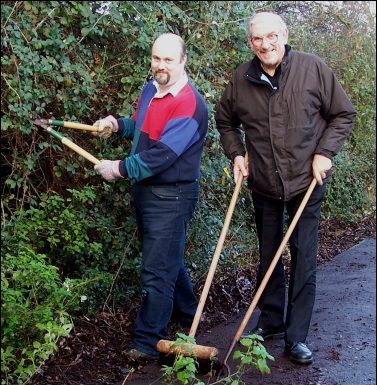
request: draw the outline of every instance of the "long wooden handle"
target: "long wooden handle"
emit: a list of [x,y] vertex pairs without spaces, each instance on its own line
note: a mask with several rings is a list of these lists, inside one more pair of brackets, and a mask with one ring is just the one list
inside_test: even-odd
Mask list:
[[308,201],[317,183],[317,181],[314,177],[292,221],[288,228],[288,229],[265,275],[259,286],[257,291],[233,339],[230,349],[229,349],[224,362],[229,358],[230,354],[234,347],[236,343],[240,338],[261,296],[283,251]]
[[99,164],[101,162],[100,161],[88,152],[77,145],[68,139],[67,138],[63,138],[61,141],[62,143],[83,157],[91,162],[95,165]]
[[46,130],[50,135],[59,140],[66,146],[68,147],[91,162],[96,165],[100,163],[100,161],[88,152],[77,145],[67,138],[62,135],[58,132],[54,130],[50,127],[49,126]]
[[[189,334],[190,337],[194,337],[199,323],[208,294],[219,259],[225,239],[230,223],[236,203],[238,196],[242,186],[243,178],[244,180],[242,173],[240,172],[231,200],[224,222],[223,226],[215,251],[207,276],[203,290],[200,297],[198,305],[191,328]],[[245,159],[245,164],[247,164],[247,153]]]
[[237,331],[235,338],[238,342],[250,318],[253,311],[263,292],[282,253],[304,209],[318,181],[314,177],[313,179],[289,227],[267,271],[263,279],[260,284],[252,302],[249,307],[242,322]]
[[49,120],[48,123],[55,126],[59,126],[69,128],[71,128],[83,130],[95,132],[98,132],[98,127],[93,126],[74,122],[63,121],[57,120]]

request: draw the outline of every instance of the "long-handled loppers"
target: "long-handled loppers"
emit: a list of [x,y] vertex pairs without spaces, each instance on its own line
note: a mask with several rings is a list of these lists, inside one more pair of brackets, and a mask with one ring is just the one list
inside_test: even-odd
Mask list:
[[[96,165],[100,163],[100,161],[88,152],[58,132],[53,129],[50,124],[53,124],[50,122],[56,122],[67,123],[70,124],[64,127],[78,128],[78,125],[82,127],[79,129],[88,129],[82,126],[94,128],[95,130],[99,130],[96,127],[84,125],[78,123],[74,123],[58,121],[39,119],[34,120],[34,124],[41,127],[52,136],[56,139],[60,140],[62,144],[68,147],[91,162]],[[94,131],[93,128],[89,130]],[[77,127],[73,127],[74,124]]]
[[236,344],[239,340],[263,292],[270,278],[273,271],[281,256],[284,249],[311,195],[317,183],[316,179],[314,177],[294,217],[291,222],[283,239],[263,279],[260,284],[256,293],[235,335],[231,343],[224,360],[222,364],[222,371],[221,375],[230,375],[230,369],[227,362]]
[[98,127],[97,127],[90,125],[74,122],[64,121],[52,119],[36,119],[35,124],[42,126],[42,124],[48,126],[57,126],[76,129],[90,131],[94,132],[98,132]]
[[[241,187],[244,178],[240,172],[231,200],[224,222],[223,226],[215,251],[199,301],[198,305],[191,328],[189,334],[190,337],[195,337],[196,332],[203,310],[207,297],[213,278],[229,226]],[[198,359],[216,361],[218,354],[218,348],[188,343],[177,345],[173,342],[168,340],[160,340],[157,345],[157,350],[162,353],[169,354],[179,354],[190,357],[194,357]],[[245,159],[245,164],[247,164],[247,153]]]

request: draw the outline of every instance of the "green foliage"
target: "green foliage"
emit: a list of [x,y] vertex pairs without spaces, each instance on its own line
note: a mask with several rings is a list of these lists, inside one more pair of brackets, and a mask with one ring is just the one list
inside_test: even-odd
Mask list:
[[164,365],[162,369],[164,373],[164,383],[168,384],[175,383],[175,380],[178,380],[178,382],[185,385],[190,384],[201,385],[205,384],[197,379],[196,376],[198,364],[195,359],[191,357],[187,357],[183,355],[177,355],[174,361],[173,366],[168,366]]
[[[4,229],[4,249],[10,249],[16,245],[25,244],[31,245],[39,252],[47,253],[52,264],[61,266],[68,265],[67,261],[74,266],[74,270],[80,270],[78,256],[87,258],[100,260],[102,253],[102,249],[100,244],[91,240],[88,232],[94,227],[88,216],[88,212],[84,208],[84,203],[92,203],[95,197],[93,190],[89,188],[79,191],[70,190],[73,192],[72,197],[65,200],[61,195],[53,195],[41,194],[39,203],[32,203],[29,209],[21,211],[18,217],[9,223]],[[76,205],[80,205],[80,210],[74,210]]]
[[[148,77],[150,44],[159,33],[169,31],[181,34],[188,44],[189,59],[187,71],[207,100],[211,118],[207,146],[208,155],[203,162],[203,176],[218,184],[217,175],[222,168],[215,170],[210,167],[212,161],[227,163],[223,156],[214,124],[213,111],[233,69],[240,63],[250,59],[250,52],[246,42],[245,23],[254,10],[271,10],[281,13],[287,21],[290,31],[290,41],[294,48],[318,54],[333,68],[353,101],[358,112],[357,124],[351,135],[349,151],[359,154],[366,154],[369,161],[363,163],[361,180],[363,188],[374,192],[375,178],[374,154],[375,122],[375,22],[370,13],[367,2],[332,3],[298,2],[190,2],[68,2],[2,2],[2,155],[3,216],[9,216],[42,191],[54,191],[62,195],[67,188],[79,188],[84,184],[97,183],[92,169],[75,154],[67,151],[53,139],[37,131],[30,120],[36,117],[52,117],[89,123],[108,113],[128,115],[133,111],[140,89]],[[124,156],[126,149],[89,138],[86,133],[70,131],[72,138],[88,150],[108,158]],[[359,157],[354,156],[351,167],[357,166]],[[208,188],[217,195],[217,184]],[[364,200],[364,206],[372,205],[370,200]],[[349,206],[348,212],[360,211]],[[356,34],[354,25],[358,26]]]
[[267,364],[266,359],[273,360],[275,359],[267,352],[265,348],[261,342],[263,342],[263,337],[256,335],[251,335],[246,338],[242,338],[239,343],[246,348],[245,352],[239,350],[235,351],[233,355],[233,359],[241,361],[238,367],[240,377],[246,369],[248,365],[256,367],[261,373],[270,373],[270,369]]
[[[236,350],[233,354],[233,360],[240,360],[235,372],[210,383],[213,385],[218,384],[241,385],[245,384],[242,379],[243,374],[251,367],[254,367],[262,373],[270,373],[270,369],[267,364],[266,359],[275,360],[266,350],[262,344],[263,337],[256,335],[251,335],[246,338],[241,338],[240,343],[247,350]],[[194,338],[180,333],[176,333],[177,339],[171,344],[171,349],[180,348],[188,353],[176,355],[172,366],[164,365],[162,369],[165,384],[173,384],[177,381],[182,384],[187,385],[204,385],[204,383],[196,377],[200,363],[195,357],[193,351],[189,350],[190,344],[196,343]]]
[[[364,181],[368,180],[361,177],[365,171],[363,171],[363,167],[369,168],[360,158],[355,162],[347,152],[343,151],[336,157],[334,164],[334,173],[328,187],[327,196],[322,209],[323,215],[327,217],[334,217],[346,220],[353,220],[370,214],[375,211],[375,207],[371,206],[375,192],[372,185],[366,185]],[[348,209],[352,206],[352,212]],[[367,177],[367,172],[364,177]]]
[[375,18],[371,14],[368,2],[353,1],[343,3],[341,7],[338,2],[329,2],[325,4],[310,2],[299,2],[299,14],[295,8],[286,11],[287,24],[295,26],[298,14],[306,21],[301,27],[291,29],[290,39],[294,48],[317,54],[332,68],[349,96],[357,112],[356,124],[342,151],[335,159],[334,176],[326,196],[323,213],[327,218],[332,216],[341,218],[354,219],[371,212],[375,212],[376,176],[376,114],[375,110],[376,98],[375,88],[376,76],[376,39]]
[[5,253],[2,259],[1,288],[2,303],[1,316],[1,340],[2,344],[1,353],[2,384],[24,383],[37,369],[57,348],[57,344],[59,337],[67,337],[73,326],[65,306],[66,301],[71,295],[61,283],[57,269],[47,263],[45,255],[36,253],[31,249],[21,245],[17,250],[17,254]]
[[[137,282],[139,263],[136,258],[127,261],[128,252],[133,248],[124,249],[124,243],[118,251],[116,244],[108,239],[110,225],[98,211],[95,204],[96,195],[91,187],[78,191],[70,188],[67,199],[57,195],[42,194],[39,202],[30,202],[29,209],[21,211],[3,226],[2,233],[2,319],[2,369],[6,376],[6,384],[16,381],[23,381],[33,374],[40,365],[56,350],[58,338],[67,335],[72,327],[70,315],[81,313],[90,314],[97,311],[105,302],[110,293],[117,302],[129,301],[137,290]],[[114,268],[118,268],[125,277],[119,289],[110,291],[114,281]],[[123,252],[123,264],[119,263],[120,258],[112,260],[104,259],[104,252],[112,247],[112,252]]]
[[[49,263],[57,267],[63,277],[77,278],[78,277],[96,281],[92,288],[88,304],[92,303],[93,307],[104,301],[111,282],[109,278],[120,265],[123,259],[122,269],[123,273],[130,276],[124,283],[129,287],[122,295],[126,298],[133,294],[133,285],[136,285],[139,265],[139,242],[131,237],[127,249],[121,239],[117,239],[113,233],[122,234],[122,228],[116,227],[114,219],[115,215],[110,218],[103,208],[99,209],[100,203],[92,187],[86,187],[81,190],[69,189],[67,198],[57,195],[41,194],[40,200],[31,202],[29,209],[23,210],[15,215],[12,221],[6,223],[2,232],[3,241],[2,246],[2,252],[10,252],[24,246],[36,252],[48,255]],[[135,228],[134,221],[131,221],[129,226]],[[130,233],[129,227],[125,226],[125,230]],[[95,276],[102,277],[96,280]],[[135,252],[137,256],[133,256]]]
[[[164,383],[167,384],[175,383],[175,380],[178,380],[182,384],[186,385],[195,383],[195,385],[205,385],[196,379],[196,375],[198,370],[199,363],[194,357],[188,356],[193,354],[193,351],[191,349],[186,356],[182,354],[178,354],[174,357],[174,361],[172,366],[167,365],[163,365],[161,370],[162,370],[164,378]],[[171,348],[172,350],[177,348],[179,349],[184,343],[186,348],[183,348],[187,351],[190,347],[192,345],[196,343],[195,338],[186,335],[182,333],[177,333],[176,336],[177,336],[176,340],[172,342]]]

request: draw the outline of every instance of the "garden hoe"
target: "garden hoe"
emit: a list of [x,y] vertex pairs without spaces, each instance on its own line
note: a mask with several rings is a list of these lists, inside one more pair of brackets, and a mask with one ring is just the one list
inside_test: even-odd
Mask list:
[[227,362],[236,344],[240,339],[243,332],[259,300],[276,265],[279,260],[284,249],[301,215],[303,210],[307,203],[317,183],[316,179],[314,177],[292,221],[287,230],[286,234],[283,239],[263,279],[260,284],[254,297],[233,339],[228,350],[222,365],[220,376],[226,376],[230,375],[230,368]]
[[[60,121],[40,119],[35,119],[34,124],[41,127],[56,139],[60,140],[63,144],[71,149],[91,162],[95,165],[99,164],[101,160],[99,160],[89,153],[77,145],[67,138],[62,135],[51,127],[52,122],[59,122],[61,126],[67,127],[83,129],[93,131],[98,131],[97,127],[89,126],[77,123],[73,123]],[[90,129],[87,128],[90,127]]]
[[[218,262],[225,239],[236,203],[243,181],[243,176],[240,172],[224,222],[223,226],[215,251],[201,295],[191,328],[189,333],[189,337],[195,337],[196,332],[203,310],[212,281]],[[189,342],[180,344],[167,340],[160,340],[157,344],[157,350],[160,352],[165,354],[180,355],[192,357],[202,361],[199,363],[205,367],[206,360],[208,360],[215,365],[217,361],[218,351],[215,347],[194,344]],[[247,164],[247,153],[245,159],[245,164]]]

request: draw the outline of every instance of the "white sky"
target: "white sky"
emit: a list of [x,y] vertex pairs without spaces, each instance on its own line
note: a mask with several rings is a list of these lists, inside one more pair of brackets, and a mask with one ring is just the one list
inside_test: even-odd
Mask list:
[[370,8],[373,15],[376,15],[376,2],[372,1],[370,3]]

